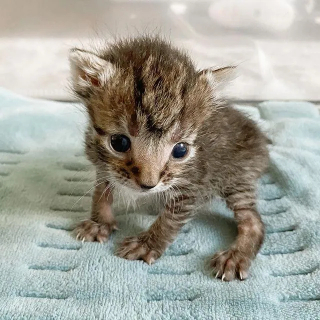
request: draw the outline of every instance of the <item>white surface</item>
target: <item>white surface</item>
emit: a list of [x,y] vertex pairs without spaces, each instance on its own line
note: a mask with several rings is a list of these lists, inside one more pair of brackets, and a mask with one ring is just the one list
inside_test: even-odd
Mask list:
[[173,42],[189,51],[199,68],[215,66],[238,65],[238,77],[229,88],[228,95],[232,98],[241,100],[288,99],[320,100],[320,24],[320,1],[306,0],[279,0],[275,1],[243,0],[240,8],[236,0],[191,1],[132,1],[109,1],[95,0],[89,1],[37,0],[29,1],[27,7],[22,0],[12,1],[0,1],[0,85],[21,94],[37,97],[57,99],[72,99],[67,87],[69,71],[67,58],[69,48],[76,46],[85,46],[93,41],[87,40],[98,36],[109,40],[114,35],[134,35],[145,30],[151,32],[155,31],[171,38]]

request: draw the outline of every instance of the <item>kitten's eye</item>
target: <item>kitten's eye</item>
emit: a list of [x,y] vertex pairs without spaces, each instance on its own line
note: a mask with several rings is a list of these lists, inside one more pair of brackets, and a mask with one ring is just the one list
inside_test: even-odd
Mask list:
[[114,150],[118,152],[123,152],[121,153],[127,152],[130,148],[131,144],[130,140],[127,136],[118,134],[111,136],[111,145]]
[[185,143],[179,143],[175,145],[172,151],[172,154],[173,158],[182,158],[186,156],[188,152],[188,145]]

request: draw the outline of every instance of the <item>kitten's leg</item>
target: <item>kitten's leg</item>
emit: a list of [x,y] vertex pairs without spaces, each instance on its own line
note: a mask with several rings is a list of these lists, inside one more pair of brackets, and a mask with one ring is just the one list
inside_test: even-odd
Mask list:
[[211,262],[211,264],[217,277],[221,278],[223,280],[230,281],[237,277],[242,280],[248,277],[248,271],[251,262],[255,257],[261,247],[264,237],[264,227],[260,217],[256,209],[256,199],[255,190],[250,189],[239,192],[238,191],[228,196],[227,201],[229,208],[233,210],[237,224],[238,234],[236,239],[229,249],[215,254]]
[[112,193],[107,184],[97,185],[92,198],[92,202],[91,219],[83,221],[76,227],[75,232],[77,239],[84,241],[98,241],[102,243],[106,241],[113,230],[117,229],[115,220],[113,216],[111,207],[113,199]]
[[150,264],[154,263],[156,259],[158,259],[169,245],[173,242],[181,227],[192,218],[194,207],[194,199],[185,197],[181,198],[177,198],[172,201],[171,205],[167,205],[164,211],[158,216],[156,220],[146,232],[142,232],[138,236],[126,238],[120,246],[116,253],[120,257],[130,260],[136,260],[141,259]]

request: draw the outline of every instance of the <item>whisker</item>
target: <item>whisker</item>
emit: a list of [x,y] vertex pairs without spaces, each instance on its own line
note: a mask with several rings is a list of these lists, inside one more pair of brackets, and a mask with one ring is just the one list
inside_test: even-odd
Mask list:
[[86,192],[85,192],[83,196],[78,199],[74,204],[71,209],[72,210],[76,204],[84,198],[91,190],[104,183],[105,183],[105,181],[101,181],[103,182],[98,183],[92,187]]

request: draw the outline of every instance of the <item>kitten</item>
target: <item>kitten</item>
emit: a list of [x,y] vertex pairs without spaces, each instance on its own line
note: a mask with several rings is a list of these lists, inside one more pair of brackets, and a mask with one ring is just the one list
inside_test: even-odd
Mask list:
[[120,41],[99,52],[95,52],[73,49],[70,54],[73,89],[77,96],[81,98],[87,109],[90,121],[86,134],[86,154],[96,168],[97,182],[93,197],[91,219],[80,223],[76,230],[78,238],[88,241],[106,241],[111,232],[117,228],[111,209],[113,188],[138,196],[161,193],[167,201],[162,212],[148,230],[136,236],[125,239],[116,254],[129,260],[142,259],[149,264],[158,259],[175,238],[181,227],[195,215],[195,208],[213,197],[222,197],[233,212],[237,223],[238,235],[229,249],[215,254],[210,263],[215,276],[227,281],[247,278],[251,260],[255,257],[264,239],[264,227],[256,208],[256,195],[257,181],[268,165],[267,140],[255,123],[224,102],[217,99],[220,88],[234,67],[228,67],[216,70],[209,69],[198,72],[188,56],[158,37],[141,37]]

